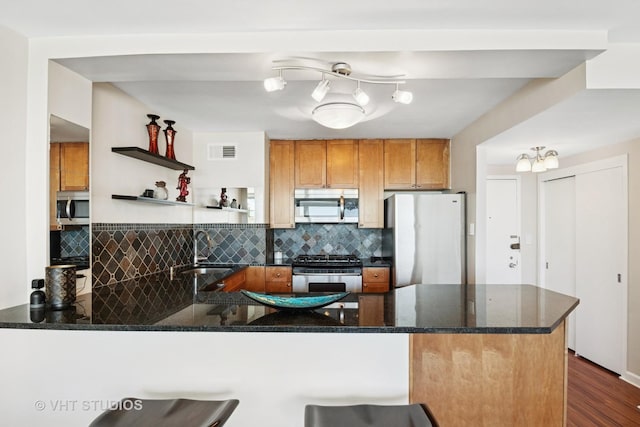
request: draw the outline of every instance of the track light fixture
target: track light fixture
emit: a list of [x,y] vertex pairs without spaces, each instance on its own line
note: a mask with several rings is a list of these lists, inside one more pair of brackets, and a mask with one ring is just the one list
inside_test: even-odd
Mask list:
[[525,152],[517,157],[516,170],[518,172],[532,172],[537,173],[546,171],[548,169],[554,169],[559,167],[558,152],[554,150],[548,150],[543,156],[541,153],[545,146],[537,146],[530,149],[536,153],[532,156],[528,156]]
[[361,83],[372,84],[395,85],[395,90],[392,94],[392,98],[396,103],[407,104],[412,102],[413,96],[412,92],[400,90],[399,86],[406,83],[398,78],[402,76],[377,77],[355,77],[351,75],[351,66],[343,62],[332,63],[330,69],[326,69],[318,67],[294,64],[288,65],[276,65],[272,69],[278,71],[278,77],[272,77],[264,80],[265,89],[269,92],[284,89],[286,82],[283,78],[283,71],[293,70],[318,72],[322,73],[322,79],[317,85],[311,94],[312,98],[317,102],[322,102],[331,89],[328,77],[355,81],[357,85],[355,90],[351,94],[356,103],[346,102],[329,102],[315,107],[312,113],[312,119],[324,126],[336,129],[341,129],[352,126],[365,118],[366,112],[363,107],[369,104],[371,98],[361,87]]
[[326,80],[324,75],[323,73],[322,78],[322,79],[311,94],[312,98],[318,102],[320,102],[324,99],[330,88],[330,85],[328,80]]
[[358,81],[357,84],[357,88],[354,90],[353,95],[354,98],[359,105],[364,107],[365,106],[369,103],[370,99],[370,98],[367,93],[363,91],[360,87],[360,81]]
[[405,104],[409,104],[411,103],[413,99],[413,95],[411,92],[400,90],[399,91],[398,86],[396,86],[396,89],[392,95],[392,99],[397,103]]
[[279,71],[279,76],[275,77],[268,78],[264,80],[264,87],[267,92],[271,92],[279,90],[283,90],[286,84],[286,82],[283,78],[282,74],[282,70]]

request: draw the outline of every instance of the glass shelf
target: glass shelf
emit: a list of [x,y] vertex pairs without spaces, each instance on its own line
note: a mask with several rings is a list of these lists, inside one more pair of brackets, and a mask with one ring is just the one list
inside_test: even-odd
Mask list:
[[140,202],[155,204],[177,206],[195,206],[191,203],[174,201],[170,200],[164,200],[147,197],[138,196],[122,195],[112,195],[112,199],[121,200]]
[[112,147],[111,151],[122,155],[144,161],[171,169],[176,170],[196,170],[193,166],[153,153],[138,147]]
[[215,209],[219,210],[235,212],[240,213],[248,213],[249,211],[245,209],[240,209],[227,207],[213,206],[204,206],[208,209]]

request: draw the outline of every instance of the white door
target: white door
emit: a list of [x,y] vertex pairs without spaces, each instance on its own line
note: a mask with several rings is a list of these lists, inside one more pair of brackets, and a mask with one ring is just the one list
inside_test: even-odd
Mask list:
[[[568,295],[576,296],[576,264],[575,253],[576,243],[575,226],[576,218],[575,195],[575,176],[543,182],[543,192],[544,214],[542,231],[544,244],[544,287],[551,290]],[[568,347],[575,350],[575,311],[569,316],[568,337]]]
[[576,294],[580,299],[580,304],[576,310],[576,352],[584,357],[617,373],[624,373],[624,336],[625,326],[624,293],[627,267],[626,256],[627,239],[626,210],[626,197],[624,193],[623,172],[621,166],[607,169],[576,175]]
[[520,247],[518,180],[514,179],[488,179],[486,187],[487,196],[486,201],[487,210],[486,241],[486,284],[521,284]]

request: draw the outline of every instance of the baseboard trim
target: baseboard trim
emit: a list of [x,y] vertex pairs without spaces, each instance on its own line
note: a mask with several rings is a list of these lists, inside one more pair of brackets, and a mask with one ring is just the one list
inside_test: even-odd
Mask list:
[[628,371],[619,377],[623,380],[639,388],[640,388],[640,375],[637,375]]

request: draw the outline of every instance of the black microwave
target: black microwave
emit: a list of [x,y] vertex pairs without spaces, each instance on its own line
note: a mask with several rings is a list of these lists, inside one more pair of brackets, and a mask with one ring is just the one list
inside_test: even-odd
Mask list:
[[56,218],[57,224],[61,226],[70,225],[88,225],[90,220],[89,209],[89,191],[58,191],[56,198]]

